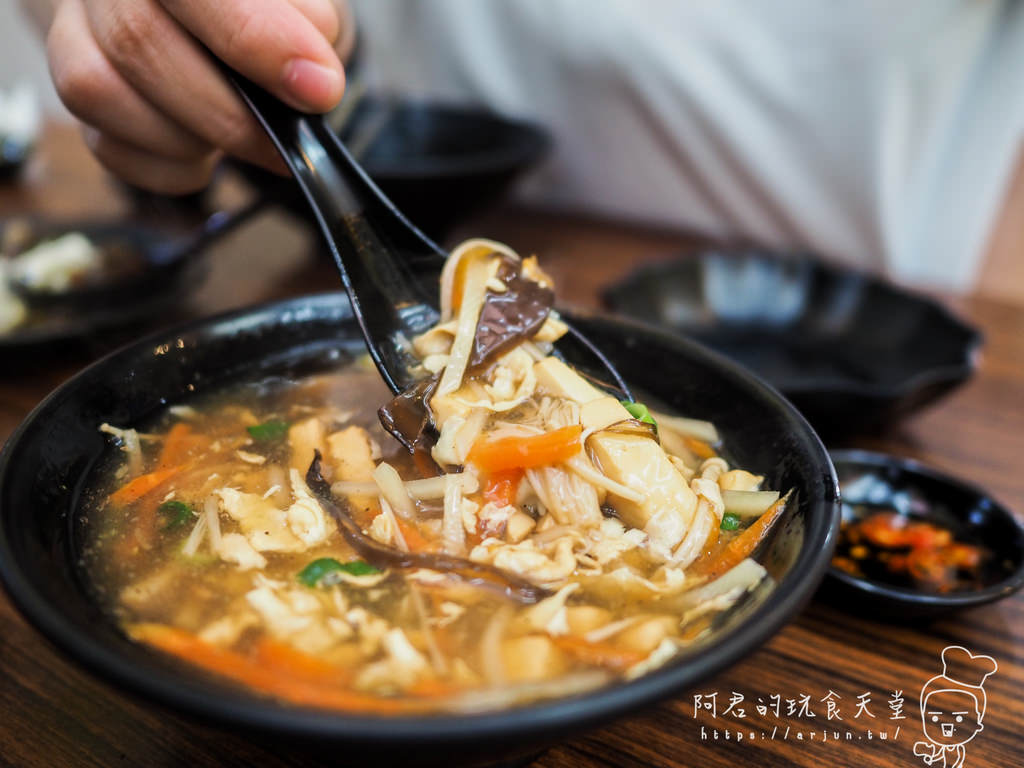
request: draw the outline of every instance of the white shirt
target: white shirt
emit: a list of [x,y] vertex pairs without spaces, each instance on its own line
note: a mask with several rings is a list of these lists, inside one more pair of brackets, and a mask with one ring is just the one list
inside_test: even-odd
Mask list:
[[532,202],[790,247],[807,248],[908,282],[967,290],[976,276],[1024,134],[1024,3],[989,0],[867,0],[826,3],[815,0],[355,0],[371,84],[392,91],[488,105],[500,111],[535,118],[552,129],[558,145],[549,160],[528,181],[521,193]]

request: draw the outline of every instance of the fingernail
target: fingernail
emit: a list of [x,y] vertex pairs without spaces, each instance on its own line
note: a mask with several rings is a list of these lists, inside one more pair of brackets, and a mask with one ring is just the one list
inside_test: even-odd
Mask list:
[[286,65],[284,71],[284,86],[296,103],[295,106],[316,111],[325,111],[333,107],[342,98],[343,80],[340,72],[307,59],[292,59]]

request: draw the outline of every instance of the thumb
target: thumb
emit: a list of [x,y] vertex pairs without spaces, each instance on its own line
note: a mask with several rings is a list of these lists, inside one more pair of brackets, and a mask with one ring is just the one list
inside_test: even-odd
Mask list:
[[159,0],[168,12],[185,28],[232,68],[295,108],[310,112],[327,112],[340,101],[344,88],[344,74],[341,63],[325,33],[331,34],[330,14],[335,12],[331,0],[306,0],[300,5],[283,0]]

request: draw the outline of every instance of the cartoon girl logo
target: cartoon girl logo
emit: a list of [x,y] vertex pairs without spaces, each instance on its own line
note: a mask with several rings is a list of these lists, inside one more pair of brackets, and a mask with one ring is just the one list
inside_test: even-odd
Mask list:
[[966,757],[965,744],[973,739],[983,728],[983,719],[986,707],[985,680],[998,669],[995,659],[986,655],[975,655],[962,646],[948,646],[942,652],[943,672],[927,681],[921,690],[920,703],[923,728],[926,739],[915,743],[914,754],[923,758],[925,765],[949,768],[963,768]]

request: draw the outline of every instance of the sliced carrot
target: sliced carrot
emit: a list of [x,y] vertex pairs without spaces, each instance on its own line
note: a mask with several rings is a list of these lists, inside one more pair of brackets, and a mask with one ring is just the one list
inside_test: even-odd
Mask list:
[[585,664],[603,667],[617,672],[621,672],[644,660],[645,656],[635,651],[620,648],[609,642],[589,642],[583,638],[570,635],[552,636],[553,643]]
[[292,678],[320,684],[331,683],[346,686],[352,679],[351,671],[343,667],[339,667],[324,660],[298,650],[287,644],[268,638],[263,638],[256,644],[255,659],[264,665]]
[[717,454],[714,448],[708,442],[693,437],[684,435],[683,440],[688,449],[694,453],[698,457],[702,459],[714,458]]
[[407,695],[423,698],[437,699],[452,695],[458,691],[459,687],[435,678],[423,678],[415,683],[406,690]]
[[483,492],[485,500],[500,507],[510,506],[514,503],[517,496],[519,484],[524,474],[523,468],[517,468],[492,473],[488,479]]
[[182,465],[158,468],[150,473],[135,478],[110,495],[109,500],[114,503],[123,505],[133,503],[137,501],[157,488],[182,470]]
[[410,552],[421,552],[431,550],[432,546],[430,541],[423,535],[415,524],[396,517],[399,530]]
[[433,706],[429,700],[381,698],[334,686],[293,679],[282,675],[278,669],[234,651],[223,649],[208,643],[186,631],[160,624],[140,624],[130,628],[130,634],[136,639],[202,668],[262,692],[296,704],[342,711],[387,715],[428,711]]
[[185,422],[177,422],[168,432],[165,438],[158,461],[158,468],[165,468],[184,464],[189,459],[201,448],[206,447],[209,439],[203,435],[193,433],[191,426]]
[[702,550],[703,553],[709,553],[719,541],[721,530],[720,525],[715,525],[713,524],[704,543]]
[[531,468],[558,463],[570,458],[580,450],[580,436],[583,428],[577,424],[539,435],[524,437],[508,437],[491,440],[484,438],[479,439],[470,450],[467,460],[486,472],[492,473],[519,468]]
[[692,572],[697,575],[707,576],[709,581],[716,579],[748,557],[765,538],[784,510],[790,494],[788,493],[777,501],[752,524],[714,553],[697,560],[691,567]]

